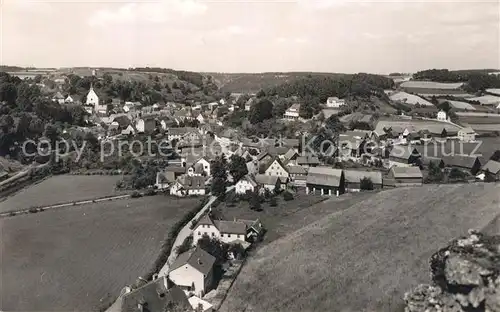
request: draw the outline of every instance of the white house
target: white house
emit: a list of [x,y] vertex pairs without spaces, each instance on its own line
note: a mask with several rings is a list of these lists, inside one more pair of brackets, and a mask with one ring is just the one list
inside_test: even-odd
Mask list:
[[235,193],[239,195],[242,195],[249,191],[254,192],[258,186],[252,175],[248,174],[247,174],[236,183],[235,188]]
[[289,177],[289,173],[287,169],[279,159],[280,158],[275,158],[272,162],[271,161],[265,170],[265,175],[272,176],[283,177],[287,178]]
[[124,135],[135,135],[137,132],[135,128],[131,125],[130,124],[123,130],[122,130],[121,134]]
[[[75,94],[73,97],[70,95],[68,95],[64,100],[65,103],[73,103],[77,102],[76,98]],[[73,98],[74,96],[75,98]]]
[[284,116],[285,119],[289,119],[294,120],[298,119],[299,117],[300,104],[296,103],[295,103],[285,111]]
[[207,236],[211,238],[215,238],[225,243],[229,244],[237,242],[245,242],[247,233],[247,224],[243,222],[236,221],[216,220],[212,220],[207,214],[200,219],[196,226],[193,230],[193,244],[197,245],[198,241],[204,236]]
[[213,279],[213,268],[216,258],[200,248],[196,247],[184,253],[180,254],[170,267],[168,272],[168,276],[172,282],[173,282],[186,292],[189,294],[193,294],[202,298],[208,291]]
[[475,140],[476,134],[474,130],[470,127],[468,127],[466,128],[460,129],[458,132],[458,137],[460,141],[465,142],[474,142]]
[[346,104],[344,99],[340,99],[337,97],[330,97],[327,99],[326,106],[326,107],[331,108],[338,108]]
[[437,114],[437,120],[440,121],[447,121],[447,116],[446,112],[445,112],[441,110],[441,112],[440,110]]
[[210,176],[211,172],[211,165],[209,161],[205,158],[203,157],[198,160],[190,167],[188,169],[188,175],[193,176]]
[[205,183],[206,179],[202,176],[190,175],[183,175],[177,178],[177,179],[170,189],[170,194],[176,196],[180,197],[196,195],[206,195]]
[[273,192],[281,187],[281,182],[279,177],[262,174],[258,174],[256,175],[255,176],[255,180],[256,182],[259,186],[259,192],[263,193],[266,190],[270,191],[268,192]]
[[58,92],[53,96],[52,101],[56,102],[60,104],[63,104],[65,101],[65,99],[63,95],[59,92]]

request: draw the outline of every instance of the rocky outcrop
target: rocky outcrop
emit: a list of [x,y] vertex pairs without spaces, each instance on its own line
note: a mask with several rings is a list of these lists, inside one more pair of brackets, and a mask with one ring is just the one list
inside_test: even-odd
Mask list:
[[405,312],[477,312],[481,311],[492,312],[500,312],[500,236],[488,236],[471,230],[468,237],[463,238],[452,241],[449,246],[440,250],[431,257],[430,266],[432,285],[419,285],[413,290],[406,293],[404,299],[406,303]]

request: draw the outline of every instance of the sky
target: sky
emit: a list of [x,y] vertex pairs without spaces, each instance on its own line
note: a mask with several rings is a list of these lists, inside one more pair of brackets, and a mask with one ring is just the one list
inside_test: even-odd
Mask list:
[[158,67],[209,72],[241,72],[308,71],[353,73],[358,72],[382,73],[415,71],[432,68],[466,69],[479,68],[500,68],[500,1],[496,0],[467,2],[463,1],[433,1],[315,0],[259,1],[222,0],[212,1],[190,0],[103,1],[91,0],[1,0],[0,31],[0,64],[42,67]]

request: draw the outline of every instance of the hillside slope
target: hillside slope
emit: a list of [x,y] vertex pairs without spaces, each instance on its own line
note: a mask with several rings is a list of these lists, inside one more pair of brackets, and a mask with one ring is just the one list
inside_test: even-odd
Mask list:
[[448,185],[398,189],[381,192],[366,200],[354,205],[349,209],[334,213],[294,232],[260,249],[249,259],[229,293],[220,311],[224,312],[255,311],[402,311],[404,307],[403,294],[417,283],[428,281],[428,258],[438,249],[445,245],[452,239],[467,232],[470,227],[480,229],[491,223],[500,210],[500,185],[488,184],[478,185]]

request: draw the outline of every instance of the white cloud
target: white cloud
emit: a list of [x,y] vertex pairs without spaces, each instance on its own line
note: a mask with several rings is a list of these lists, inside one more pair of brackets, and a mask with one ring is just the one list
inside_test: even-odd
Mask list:
[[188,17],[203,14],[207,9],[206,5],[196,0],[162,0],[158,2],[142,3],[128,3],[123,5],[117,9],[103,9],[98,11],[88,19],[89,26],[100,26],[112,24],[123,24],[133,22],[138,22],[161,23],[174,18],[181,17]]

